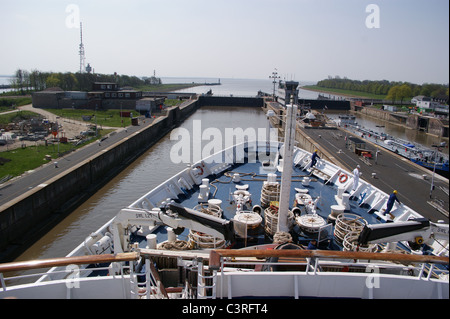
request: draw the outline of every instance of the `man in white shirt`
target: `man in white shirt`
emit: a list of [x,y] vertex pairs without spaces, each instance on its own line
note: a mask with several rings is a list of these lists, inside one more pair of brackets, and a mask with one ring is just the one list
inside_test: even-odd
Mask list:
[[359,182],[359,178],[361,174],[359,171],[360,166],[358,164],[357,167],[352,171],[354,172],[352,172],[354,176],[353,181],[353,185],[352,190],[356,190],[357,187]]

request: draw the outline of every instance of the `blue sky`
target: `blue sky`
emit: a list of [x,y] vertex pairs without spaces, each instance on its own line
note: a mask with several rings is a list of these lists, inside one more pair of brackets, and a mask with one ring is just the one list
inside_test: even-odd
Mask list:
[[[13,0],[0,0],[0,26],[2,33],[0,56],[0,74],[12,74],[17,68],[61,72],[79,70],[79,29],[67,24],[67,20],[73,17],[73,11],[66,12],[68,5],[75,5],[79,10],[83,25],[86,59],[98,73],[114,73],[142,76],[152,75],[154,70],[162,77],[267,78],[276,67],[279,74],[288,79],[303,81],[316,81],[335,75],[361,80],[374,80],[407,81],[415,83],[449,83],[449,1],[445,0],[207,0]],[[371,13],[365,12],[369,3],[379,6],[380,28],[367,28],[366,19]]]

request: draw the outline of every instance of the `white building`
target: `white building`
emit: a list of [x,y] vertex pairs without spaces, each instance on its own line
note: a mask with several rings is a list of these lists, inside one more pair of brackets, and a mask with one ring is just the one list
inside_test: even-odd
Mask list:
[[433,109],[433,110],[438,108],[439,109],[446,108],[446,106],[441,104],[441,103],[433,101],[430,97],[420,96],[416,96],[410,101],[413,103],[418,107],[424,109]]
[[411,99],[411,103],[417,105],[417,102],[422,101],[424,99],[431,100],[431,99],[422,95],[418,96],[416,96]]

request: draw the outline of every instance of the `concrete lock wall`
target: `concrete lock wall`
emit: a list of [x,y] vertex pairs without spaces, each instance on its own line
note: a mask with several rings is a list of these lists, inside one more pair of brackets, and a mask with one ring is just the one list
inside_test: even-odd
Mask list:
[[85,191],[85,187],[91,185],[89,162],[76,167],[23,194],[3,207],[0,213],[0,251],[11,245],[23,245],[27,238],[33,235],[45,226],[45,221],[52,220],[72,199]]
[[299,98],[298,101],[299,105],[303,105],[308,106],[308,105],[314,110],[322,110],[326,109],[331,110],[338,110],[345,111],[350,110],[350,103],[349,101],[341,100],[321,100],[303,99]]
[[199,96],[199,102],[200,106],[231,106],[254,107],[263,107],[264,103],[264,98],[242,97],[238,97],[206,96]]
[[407,124],[407,120],[409,120],[406,116],[393,113],[389,111],[382,110],[370,107],[364,107],[359,110],[360,113],[379,119],[399,124]]

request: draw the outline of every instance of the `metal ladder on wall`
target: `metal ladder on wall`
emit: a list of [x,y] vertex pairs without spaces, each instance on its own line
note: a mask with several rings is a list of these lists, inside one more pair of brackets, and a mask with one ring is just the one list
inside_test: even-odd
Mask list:
[[[215,269],[211,275],[205,275],[205,269],[203,263],[203,259],[198,257],[197,265],[198,269],[197,292],[197,299],[216,299],[217,277],[217,272]],[[207,285],[207,280],[211,280],[213,282],[209,285]]]

